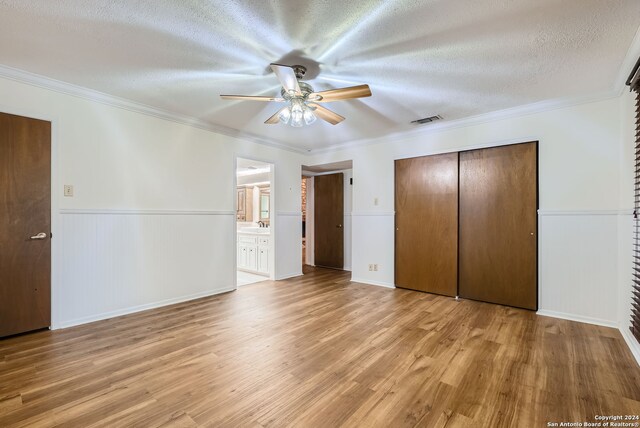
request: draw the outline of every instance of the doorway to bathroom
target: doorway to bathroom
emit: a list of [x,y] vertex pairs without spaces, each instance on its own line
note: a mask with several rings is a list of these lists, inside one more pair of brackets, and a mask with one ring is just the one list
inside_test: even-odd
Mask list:
[[273,199],[272,195],[273,183],[273,165],[262,161],[241,158],[237,158],[236,169],[236,250],[237,254],[236,259],[237,285],[239,287],[271,279],[274,277],[274,232],[272,219],[273,207]]

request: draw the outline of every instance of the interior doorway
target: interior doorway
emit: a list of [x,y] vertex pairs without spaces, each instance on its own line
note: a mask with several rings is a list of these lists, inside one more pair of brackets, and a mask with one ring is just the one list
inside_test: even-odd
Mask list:
[[319,175],[314,178],[315,188],[315,219],[314,228],[315,236],[314,253],[315,265],[329,268],[342,270],[344,266],[344,174],[339,172]]
[[0,338],[51,326],[51,122],[8,114],[0,112]]
[[256,160],[237,158],[236,167],[235,193],[236,197],[236,263],[237,283],[238,287],[256,283],[274,278],[274,249],[275,239],[272,219],[273,207],[273,185],[274,181],[273,164]]
[[303,272],[313,266],[326,267],[351,271],[351,215],[353,179],[352,160],[334,163],[302,167],[302,227],[303,237],[302,241],[303,267]]

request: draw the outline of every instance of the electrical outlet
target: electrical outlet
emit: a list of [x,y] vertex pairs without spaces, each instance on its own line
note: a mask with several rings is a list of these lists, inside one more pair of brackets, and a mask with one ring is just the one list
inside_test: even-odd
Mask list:
[[64,196],[67,197],[73,197],[73,193],[74,193],[73,189],[73,185],[64,185]]
[[373,267],[373,271],[378,271],[378,264],[374,264]]
[[373,271],[373,267],[374,265],[373,264],[369,264],[369,271]]

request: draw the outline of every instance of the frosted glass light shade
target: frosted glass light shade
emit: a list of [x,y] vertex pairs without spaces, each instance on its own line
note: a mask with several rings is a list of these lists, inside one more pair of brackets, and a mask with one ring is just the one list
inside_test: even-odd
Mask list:
[[290,108],[286,108],[281,111],[278,117],[280,122],[284,124],[287,124],[289,121],[291,116],[291,112]]
[[306,124],[306,125],[310,125],[316,121],[316,117],[312,110],[311,109],[307,107],[304,112],[303,115],[304,120]]
[[296,127],[301,127],[304,125],[303,118],[304,108],[304,104],[298,99],[293,99],[291,103],[291,126]]
[[291,98],[289,107],[282,110],[278,116],[279,121],[284,124],[288,124],[293,127],[300,127],[313,124],[317,119],[313,109],[308,106],[302,98]]
[[303,118],[303,113],[298,111],[299,112],[294,111],[293,113],[292,111],[291,122],[291,126],[296,127],[301,127],[304,125]]

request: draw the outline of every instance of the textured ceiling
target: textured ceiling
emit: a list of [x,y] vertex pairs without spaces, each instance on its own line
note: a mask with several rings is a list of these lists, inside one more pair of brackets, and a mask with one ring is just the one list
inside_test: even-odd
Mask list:
[[250,175],[252,171],[258,170],[269,169],[271,164],[263,162],[247,159],[241,158],[237,158],[237,162],[236,169],[237,173]]
[[256,183],[265,183],[270,181],[270,164],[268,163],[246,159],[237,158],[237,164],[236,168],[237,182],[238,185],[248,185]]
[[[581,96],[612,89],[628,49],[640,24],[640,0],[543,0],[299,1],[237,1],[113,0],[106,2],[83,0],[0,0],[0,64],[61,80],[299,148],[314,149],[415,129],[409,121],[437,114],[451,120],[550,99]],[[309,127],[297,129],[281,125],[263,125],[263,121],[279,108],[275,103],[224,101],[217,96],[221,93],[271,95],[278,94],[278,82],[267,66],[270,62],[303,63],[310,67],[310,83],[318,90],[368,83],[374,95],[370,98],[332,103],[329,107],[348,119],[335,127],[319,121]]]

